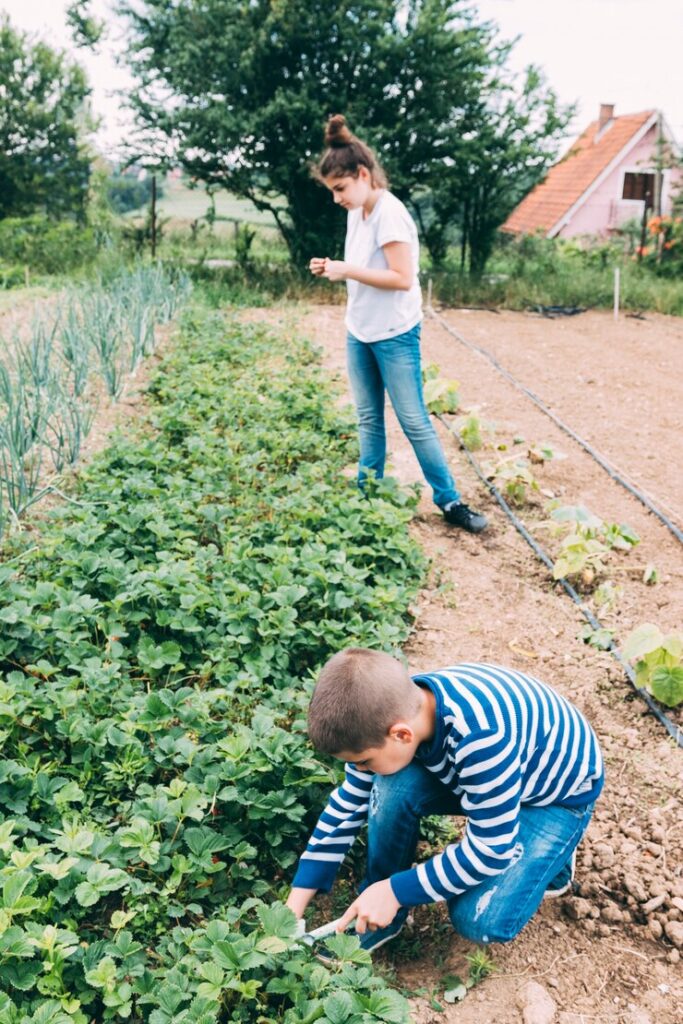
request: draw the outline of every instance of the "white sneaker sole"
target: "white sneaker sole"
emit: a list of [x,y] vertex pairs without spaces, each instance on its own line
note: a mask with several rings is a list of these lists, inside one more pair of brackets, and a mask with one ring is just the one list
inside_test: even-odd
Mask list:
[[577,851],[575,847],[571,857],[571,872],[569,881],[565,885],[558,889],[547,889],[544,894],[543,899],[552,899],[560,897],[567,894],[572,890],[576,869],[576,861]]

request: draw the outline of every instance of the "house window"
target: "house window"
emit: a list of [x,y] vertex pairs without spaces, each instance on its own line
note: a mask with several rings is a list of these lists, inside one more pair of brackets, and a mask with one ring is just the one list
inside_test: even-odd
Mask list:
[[626,200],[645,200],[651,205],[654,192],[654,188],[655,174],[643,173],[626,172],[624,176],[623,193],[622,198]]

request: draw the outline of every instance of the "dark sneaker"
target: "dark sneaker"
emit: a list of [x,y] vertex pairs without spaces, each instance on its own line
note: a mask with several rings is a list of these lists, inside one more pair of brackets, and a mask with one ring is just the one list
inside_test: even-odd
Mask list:
[[[372,953],[399,935],[407,921],[408,914],[399,912],[393,922],[385,928],[366,932],[359,937],[361,948]],[[314,948],[316,958],[326,965],[336,962],[336,953],[321,943]]]
[[488,520],[484,515],[471,509],[463,502],[452,502],[447,505],[442,507],[442,512],[447,523],[458,527],[468,532],[475,534],[481,533],[488,525]]
[[554,898],[562,896],[571,892],[573,888],[576,865],[576,848],[572,854],[571,859],[552,881],[551,881],[546,890],[543,898]]

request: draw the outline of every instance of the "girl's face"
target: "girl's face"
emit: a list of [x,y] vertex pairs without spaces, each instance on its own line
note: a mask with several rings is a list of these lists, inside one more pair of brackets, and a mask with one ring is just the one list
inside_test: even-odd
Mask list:
[[337,177],[329,177],[325,179],[325,184],[331,192],[334,202],[348,210],[357,209],[364,205],[373,191],[372,181],[367,168],[361,166],[356,177],[351,176]]

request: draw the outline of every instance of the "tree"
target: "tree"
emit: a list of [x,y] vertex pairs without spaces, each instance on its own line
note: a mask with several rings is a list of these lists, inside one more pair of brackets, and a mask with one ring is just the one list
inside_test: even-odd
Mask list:
[[475,277],[480,276],[491,253],[499,228],[522,198],[542,179],[557,153],[558,145],[575,108],[559,106],[555,92],[546,86],[543,76],[537,68],[529,67],[519,89],[515,80],[502,74],[494,78],[494,84],[482,95],[482,107],[476,130],[466,139],[455,161],[452,176],[444,178],[445,190],[434,184],[435,193],[442,198],[442,218],[455,220],[459,224],[461,243],[461,267]]
[[79,139],[84,120],[84,107],[89,91],[82,69],[42,42],[32,42],[26,34],[14,30],[6,17],[0,20],[0,218],[28,214],[43,210],[55,217],[69,213],[83,219],[87,200],[89,176],[89,159]]
[[[471,26],[463,0],[412,2],[408,9],[393,0],[339,0],[316,6],[305,0],[253,0],[248,5],[239,0],[147,0],[121,5],[133,28],[132,65],[141,85],[131,100],[143,130],[139,148],[144,155],[155,154],[178,160],[190,174],[210,185],[224,187],[272,213],[295,261],[303,267],[315,252],[337,253],[343,237],[344,217],[310,175],[310,163],[321,150],[323,120],[332,112],[344,111],[355,131],[375,144],[402,194],[415,187],[422,169],[443,140],[438,119],[452,119],[459,98],[473,92],[484,70],[477,67],[485,57],[480,29],[451,27],[440,42],[442,77],[427,76],[418,58],[430,41],[422,19],[417,35],[413,29],[420,10],[462,11],[461,24]],[[454,46],[468,58],[448,61],[445,50]],[[429,105],[438,97],[439,107],[429,118]],[[428,99],[419,99],[428,80]]]
[[90,0],[72,0],[67,6],[65,14],[67,26],[70,30],[74,43],[78,47],[95,51],[105,34],[105,24],[103,20],[95,18],[90,12]]
[[[324,119],[332,112],[344,112],[354,131],[374,145],[400,198],[414,201],[426,242],[437,259],[445,254],[448,227],[463,218],[462,186],[472,182],[465,170],[473,160],[472,139],[495,138],[491,127],[496,117],[494,85],[502,56],[493,24],[479,22],[468,0],[332,0],[323,6],[300,0],[121,0],[120,8],[132,28],[131,64],[141,86],[130,99],[142,131],[134,149],[137,156],[180,162],[191,175],[209,185],[228,189],[272,213],[297,265],[305,267],[311,255],[339,253],[345,218],[310,175],[310,163],[320,152]],[[429,198],[431,214],[425,216],[424,197]]]

